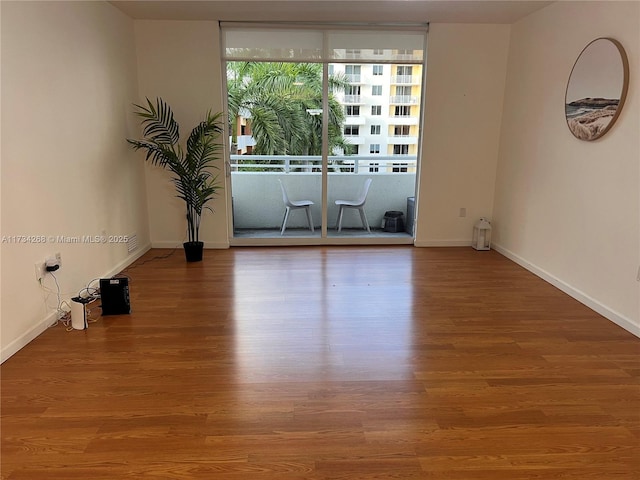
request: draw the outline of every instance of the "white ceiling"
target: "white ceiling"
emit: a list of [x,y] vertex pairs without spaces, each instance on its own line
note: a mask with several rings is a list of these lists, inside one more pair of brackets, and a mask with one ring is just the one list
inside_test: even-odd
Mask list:
[[484,0],[389,0],[385,1],[357,0],[230,0],[116,0],[109,2],[133,19],[176,20],[267,21],[389,23],[512,23],[554,2],[551,1],[533,0],[514,0],[506,1]]

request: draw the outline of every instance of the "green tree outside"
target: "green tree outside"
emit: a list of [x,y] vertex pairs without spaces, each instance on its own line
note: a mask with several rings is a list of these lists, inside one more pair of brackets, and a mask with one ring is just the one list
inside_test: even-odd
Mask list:
[[[256,155],[322,155],[322,115],[311,115],[309,111],[322,109],[322,64],[309,63],[259,62],[228,62],[227,67],[228,105],[232,139],[232,143],[236,144],[238,119],[244,117],[250,119],[252,135],[256,143],[252,153]],[[343,135],[344,112],[342,106],[335,98],[333,93],[344,89],[348,82],[343,76],[330,76],[329,81],[328,147],[330,153],[340,149],[347,151],[349,145]]]

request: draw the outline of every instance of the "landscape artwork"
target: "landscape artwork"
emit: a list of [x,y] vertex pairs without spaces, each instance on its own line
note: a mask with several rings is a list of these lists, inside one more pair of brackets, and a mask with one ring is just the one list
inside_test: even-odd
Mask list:
[[600,138],[612,127],[622,108],[626,94],[628,83],[628,62],[623,48],[619,42],[608,38],[600,38],[588,44],[578,58],[572,70],[567,87],[565,101],[565,114],[568,127],[575,137],[581,140],[591,141]]

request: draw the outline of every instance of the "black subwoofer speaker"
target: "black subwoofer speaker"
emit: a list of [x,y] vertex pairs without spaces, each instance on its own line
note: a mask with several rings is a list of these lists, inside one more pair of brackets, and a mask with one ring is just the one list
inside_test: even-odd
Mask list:
[[129,291],[129,278],[119,278],[100,279],[100,292],[102,304],[102,315],[112,315],[131,314]]

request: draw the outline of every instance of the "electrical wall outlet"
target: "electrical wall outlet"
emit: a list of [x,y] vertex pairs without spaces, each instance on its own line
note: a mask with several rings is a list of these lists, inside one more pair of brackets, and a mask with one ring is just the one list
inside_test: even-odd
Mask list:
[[459,209],[459,217],[466,217],[467,212],[466,211],[466,207],[465,209],[464,207]]
[[54,256],[49,256],[42,262],[35,262],[35,268],[36,280],[41,281],[46,275],[49,271],[47,270],[47,266],[56,265],[58,266],[57,270],[62,267],[62,262],[61,253],[57,251]]
[[46,262],[36,262],[35,265],[36,280],[39,281],[47,274],[46,267]]
[[51,272],[52,271],[56,271],[59,269],[59,265],[57,259],[53,256],[51,256],[46,258],[46,270]]

